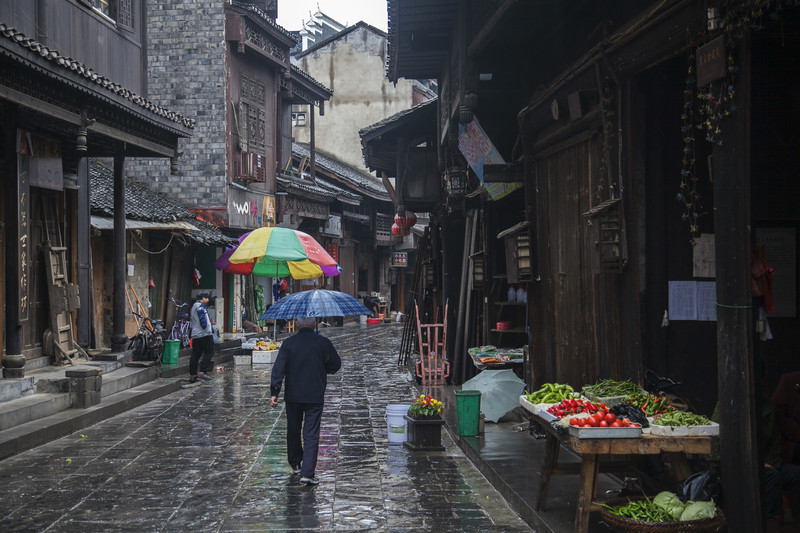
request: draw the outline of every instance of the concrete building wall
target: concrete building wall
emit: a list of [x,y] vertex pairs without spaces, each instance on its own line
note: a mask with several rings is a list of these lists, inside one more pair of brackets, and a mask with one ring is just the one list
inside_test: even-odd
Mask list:
[[[316,148],[368,173],[364,164],[358,130],[412,106],[414,81],[400,80],[395,87],[384,75],[387,50],[387,41],[385,36],[365,27],[358,27],[336,40],[296,60],[296,65],[324,85],[333,90],[333,97],[325,104],[325,116],[321,118],[315,108]],[[293,136],[297,142],[310,142],[310,118],[307,114],[305,126],[293,127]]]
[[181,140],[180,148],[183,154],[178,161],[178,175],[170,175],[169,160],[126,160],[126,173],[134,179],[149,182],[171,195],[172,199],[189,207],[217,207],[226,205],[226,145],[225,122],[226,105],[225,82],[225,18],[223,2],[219,0],[186,0],[182,2],[147,2],[147,79],[149,100],[197,121],[191,138]]

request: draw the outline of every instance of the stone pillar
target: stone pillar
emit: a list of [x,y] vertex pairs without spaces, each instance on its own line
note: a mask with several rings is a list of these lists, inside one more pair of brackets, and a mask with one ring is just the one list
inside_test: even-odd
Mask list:
[[102,376],[100,369],[92,368],[93,369],[84,368],[82,369],[66,370],[65,374],[68,379],[68,383],[71,407],[75,408],[87,408],[99,404],[101,399]]

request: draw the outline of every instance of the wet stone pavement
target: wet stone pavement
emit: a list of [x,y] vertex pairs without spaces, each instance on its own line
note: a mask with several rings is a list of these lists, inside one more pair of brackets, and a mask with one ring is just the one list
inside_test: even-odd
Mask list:
[[387,404],[406,404],[419,392],[409,373],[396,365],[403,325],[387,324],[371,327],[331,328],[322,332],[331,338],[344,359],[341,371],[330,377],[322,423],[317,487],[301,487],[286,462],[283,402],[275,409],[269,408],[269,365],[254,368],[225,365],[212,382],[188,386],[175,393],[45,445],[0,462],[0,528],[4,531],[100,531],[104,532],[207,531],[397,531],[531,531],[443,431],[444,452],[413,452],[400,445],[388,445],[386,413]]

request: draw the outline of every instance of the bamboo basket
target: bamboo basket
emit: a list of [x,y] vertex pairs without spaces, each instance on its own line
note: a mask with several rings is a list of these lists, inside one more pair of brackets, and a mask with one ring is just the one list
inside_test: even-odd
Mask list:
[[[602,506],[601,511],[602,520],[619,531],[625,533],[713,533],[722,531],[725,524],[725,517],[723,511],[717,506],[717,515],[713,518],[687,521],[667,522],[657,522],[637,520],[615,515]],[[611,506],[625,505],[628,501],[644,498],[630,498],[624,497],[610,500],[602,503]]]

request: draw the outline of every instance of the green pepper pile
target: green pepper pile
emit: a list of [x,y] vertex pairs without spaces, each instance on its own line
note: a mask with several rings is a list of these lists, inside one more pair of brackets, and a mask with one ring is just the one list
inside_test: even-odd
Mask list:
[[539,404],[550,403],[554,404],[559,403],[566,399],[577,397],[574,390],[569,384],[546,383],[539,390],[532,393],[526,393],[527,400],[534,404]]
[[711,425],[711,421],[707,417],[693,413],[675,410],[673,410],[662,415],[654,419],[652,423],[656,425],[665,426],[706,426]]
[[643,500],[633,500],[624,505],[616,506],[612,506],[601,504],[608,512],[618,516],[635,520],[653,522],[671,522],[675,520],[669,512],[655,504],[648,498]]
[[639,408],[649,417],[666,413],[674,409],[665,397],[643,393],[640,391],[623,400],[622,403],[632,405]]

